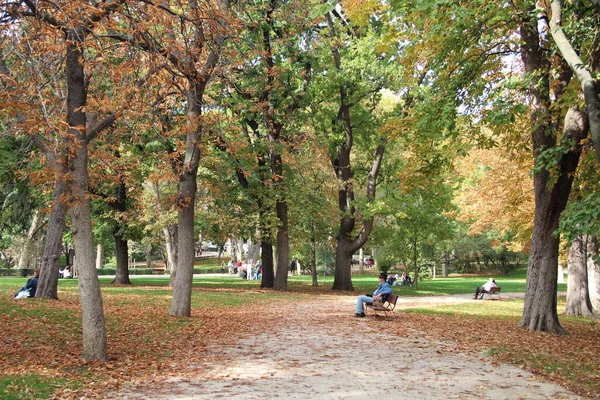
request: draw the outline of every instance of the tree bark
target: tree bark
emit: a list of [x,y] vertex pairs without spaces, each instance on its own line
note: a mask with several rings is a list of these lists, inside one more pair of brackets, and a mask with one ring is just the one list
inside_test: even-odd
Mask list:
[[68,93],[67,98],[67,121],[69,128],[69,134],[76,139],[77,149],[76,154],[72,161],[71,175],[72,179],[71,210],[74,247],[77,258],[78,282],[81,301],[83,336],[83,358],[87,360],[107,360],[106,334],[101,292],[97,272],[95,268],[93,250],[94,246],[91,220],[90,203],[88,192],[89,183],[87,154],[88,148],[88,139],[86,135],[86,126],[85,109],[87,97],[83,62],[84,58],[82,53],[85,34],[82,28],[73,28],[68,31],[67,42],[66,72]]
[[311,236],[310,241],[310,265],[312,280],[312,284],[313,288],[318,286],[318,277],[316,265],[316,247],[317,245],[314,236]]
[[44,223],[45,212],[37,210],[34,214],[29,230],[20,254],[17,266],[18,269],[26,269],[31,268],[31,260],[34,252],[35,246],[38,243],[40,235],[40,231]]
[[273,246],[271,242],[264,239],[261,242],[261,262],[263,273],[261,279],[261,288],[273,288],[274,282],[274,269],[273,250]]
[[132,285],[129,275],[128,254],[128,244],[127,240],[123,238],[119,232],[115,232],[114,235],[115,246],[116,266],[115,277],[111,283],[111,284],[124,285]]
[[[176,274],[177,256],[177,226],[172,224],[168,224],[162,228],[165,245],[167,256],[167,267],[170,273],[170,285],[173,286]],[[163,216],[165,213],[161,201],[160,190],[158,181],[152,181],[152,187],[154,195],[154,200],[157,211]]]
[[[116,264],[116,272],[114,280],[110,283],[121,285],[130,285],[132,284],[129,277],[128,252],[128,245],[127,240],[124,236],[125,227],[123,222],[119,219],[116,220],[113,234],[115,242]],[[117,189],[115,201],[112,203],[112,207],[119,213],[125,213],[127,206],[127,193],[125,183],[121,177]]]
[[567,294],[567,302],[565,311],[565,315],[572,316],[579,316],[590,317],[594,316],[590,299],[588,288],[588,278],[587,257],[586,253],[587,249],[587,235],[579,235],[572,243],[568,252],[568,271]]
[[100,242],[96,247],[96,259],[95,263],[96,269],[99,269],[103,267],[104,253],[104,248],[103,246]]
[[253,262],[254,264],[257,260],[260,252],[261,245],[259,240],[259,242],[255,242],[249,239],[248,244],[248,249],[246,258],[248,263]]
[[171,288],[174,284],[176,275],[177,259],[177,255],[178,229],[177,225],[168,225],[163,228],[163,234],[165,239],[165,243],[167,254],[167,264],[170,274],[170,282]]
[[58,299],[58,279],[60,267],[60,257],[62,252],[63,234],[65,228],[68,209],[65,199],[67,192],[65,176],[61,166],[61,171],[55,172],[55,179],[52,203],[45,240],[39,279],[35,297],[41,298],[54,299]]
[[273,287],[276,290],[287,290],[288,268],[290,264],[289,259],[289,244],[288,227],[287,204],[286,200],[280,200],[278,199],[276,203],[277,216],[279,220],[280,224],[277,229],[277,270]]
[[598,255],[598,251],[597,236],[590,236],[587,242],[587,257],[588,279],[588,283],[590,299],[593,309],[596,314],[600,313],[600,264],[596,262],[596,258]]
[[[559,218],[567,203],[573,180],[573,174],[579,162],[580,150],[579,145],[574,145],[562,156],[552,174],[543,166],[538,168],[534,175],[534,191],[535,205],[534,224],[527,278],[527,284],[523,316],[519,326],[534,330],[562,334],[566,333],[560,324],[557,312],[557,281],[559,238],[553,234],[558,227]],[[546,44],[542,42],[538,29],[538,21],[535,10],[530,10],[530,20],[521,24],[521,37],[523,42],[521,52],[526,71],[530,75],[539,77],[529,88],[534,156],[538,157],[544,150],[557,146],[557,135],[550,108],[550,64],[546,57]],[[577,143],[587,134],[585,115],[573,106],[565,117],[563,138],[572,139]]]
[[178,195],[176,202],[178,209],[178,249],[177,272],[174,283],[172,304],[169,311],[171,315],[191,317],[191,300],[195,244],[194,225],[194,211],[197,187],[196,180],[200,158],[199,145],[202,126],[193,126],[200,123],[202,97],[204,86],[199,87],[191,80],[188,95],[189,108],[188,113],[189,120],[195,122],[188,127],[184,162],[179,177]]
[[449,252],[444,252],[443,256],[442,265],[442,275],[444,278],[448,277],[449,263],[451,262],[449,261],[450,257]]
[[[527,278],[527,285],[523,315],[520,325],[529,329],[562,334],[566,333],[560,324],[557,313],[557,286],[559,239],[554,233],[558,227],[559,218],[567,203],[573,180],[573,174],[579,161],[579,151],[570,151],[563,156],[559,166],[558,177],[554,184],[550,183],[552,177],[547,169],[534,173],[534,187],[535,205],[534,224]],[[581,138],[581,132],[585,130],[582,119],[586,116],[575,108],[571,108],[565,119],[565,136]],[[542,132],[536,132],[538,136],[534,141],[539,143],[533,147],[539,149],[547,147],[550,143],[540,146],[539,142],[546,142],[549,136]]]

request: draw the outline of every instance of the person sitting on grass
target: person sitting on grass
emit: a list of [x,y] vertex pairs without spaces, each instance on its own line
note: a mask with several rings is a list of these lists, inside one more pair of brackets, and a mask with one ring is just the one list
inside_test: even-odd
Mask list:
[[[40,270],[39,268],[35,269],[33,277],[28,279],[25,286],[21,288],[18,292],[14,294],[13,298],[18,298],[34,297],[35,295],[39,278]],[[24,294],[20,296],[19,295],[22,291]]]
[[496,287],[497,287],[497,285],[494,279],[495,278],[489,278],[488,282],[481,286],[477,286],[475,294],[474,299],[479,299],[477,298],[483,299],[483,295],[486,293],[489,293],[490,289]]
[[378,288],[374,291],[372,295],[364,295],[358,296],[356,306],[356,311],[355,316],[360,318],[366,316],[364,312],[364,304],[373,304],[374,300],[378,300],[385,301],[388,295],[393,292],[392,288],[387,282],[387,274],[382,272],[379,276],[379,284]]

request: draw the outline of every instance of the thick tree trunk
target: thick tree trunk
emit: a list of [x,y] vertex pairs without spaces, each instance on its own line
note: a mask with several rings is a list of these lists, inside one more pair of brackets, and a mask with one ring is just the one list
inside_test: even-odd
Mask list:
[[[124,229],[123,222],[118,221],[113,232],[115,242],[116,264],[116,272],[114,280],[111,282],[112,284],[127,285],[132,285],[129,277],[128,254],[128,245],[127,240],[123,236]],[[116,193],[116,199],[112,206],[119,213],[125,213],[127,206],[127,201],[126,186],[123,180],[121,178]]]
[[[552,178],[549,171],[542,170],[534,174],[534,184],[535,206],[534,224],[527,278],[527,285],[523,315],[520,325],[529,329],[562,334],[566,333],[559,322],[557,311],[557,286],[559,239],[554,233],[558,227],[559,218],[567,203],[573,180],[573,174],[579,161],[579,152],[570,151],[563,156],[559,166],[559,176],[554,184],[549,183]],[[572,130],[581,131],[570,124],[578,120],[571,113],[578,114],[580,118],[584,116],[572,107],[565,119],[565,136],[576,138]],[[542,132],[543,137],[534,138],[534,142],[547,141],[548,137]]]
[[43,226],[44,222],[45,213],[42,211],[35,211],[29,230],[20,254],[17,266],[18,269],[26,269],[31,268],[31,260],[33,257],[34,250],[41,234],[40,233],[41,227]]
[[280,225],[277,229],[277,272],[276,274],[273,288],[276,290],[287,290],[288,268],[290,264],[289,257],[289,244],[288,227],[287,204],[286,200],[278,200],[276,204],[277,215]]
[[116,265],[116,271],[114,280],[110,283],[120,285],[131,285],[129,274],[128,257],[129,259],[128,250],[128,242],[120,235],[118,227],[114,234],[115,247]]
[[595,262],[598,255],[597,236],[590,236],[587,242],[587,251],[588,283],[590,299],[593,309],[596,314],[600,314],[600,263]]
[[[558,226],[559,217],[566,205],[572,185],[573,175],[579,161],[579,146],[576,144],[562,156],[552,174],[544,167],[539,167],[534,174],[534,187],[535,207],[534,224],[527,279],[527,285],[523,315],[519,326],[529,329],[562,334],[566,333],[559,322],[557,311],[557,280],[559,239],[554,234]],[[536,11],[532,8],[529,13],[529,20],[521,25],[522,48],[521,53],[527,74],[537,77],[529,88],[534,156],[538,157],[544,150],[554,148],[557,144],[557,134],[551,109],[550,88],[550,64],[547,58],[546,43],[542,42],[542,38],[538,30],[538,20]],[[572,139],[577,143],[587,134],[585,116],[575,108],[571,108],[565,117],[563,139]],[[570,74],[564,74],[564,81],[568,82]]]
[[[170,309],[170,315],[191,317],[191,294],[193,275],[195,235],[194,234],[194,207],[196,192],[196,173],[189,173],[182,172],[179,188],[179,198],[178,203],[179,207],[178,218],[178,250],[177,271],[174,284],[173,297]],[[195,169],[197,172],[197,165]]]
[[568,256],[568,263],[567,302],[565,311],[565,315],[572,316],[579,316],[590,317],[594,316],[588,290],[588,280],[587,257],[586,253],[587,247],[587,238],[579,235],[572,243],[569,249]]
[[178,209],[178,249],[177,272],[174,283],[172,303],[170,309],[170,315],[191,317],[191,301],[195,245],[194,222],[194,212],[197,186],[196,182],[200,156],[198,147],[202,128],[200,124],[202,97],[204,88],[190,82],[190,89],[188,93],[188,119],[195,122],[188,127],[184,160],[179,177],[178,195],[176,202]]
[[355,251],[352,246],[352,242],[347,241],[342,237],[337,239],[336,252],[336,264],[334,272],[334,281],[332,289],[335,290],[343,290],[352,291],[354,290],[351,277],[351,263],[352,255]]
[[261,288],[273,288],[274,284],[274,269],[273,250],[273,246],[271,242],[264,239],[261,242],[261,263],[263,271],[261,279]]
[[246,257],[246,259],[248,263],[253,262],[254,264],[257,260],[260,252],[261,245],[260,242],[255,242],[249,239],[248,244],[248,249]]
[[231,240],[232,252],[232,257],[234,261],[235,262],[239,261],[243,261],[244,257],[243,256],[243,246],[244,242],[243,239],[233,236],[232,236],[230,242]]
[[107,360],[106,332],[101,292],[94,260],[94,248],[89,196],[88,191],[89,180],[87,158],[87,145],[85,111],[87,97],[84,73],[82,47],[85,34],[82,29],[70,29],[67,39],[67,56],[66,60],[67,76],[67,122],[69,126],[69,133],[73,138],[77,138],[77,146],[76,155],[72,160],[71,174],[72,178],[72,207],[71,212],[74,247],[77,258],[78,283],[81,301],[83,337],[83,358],[87,360]]
[[66,181],[62,173],[56,173],[54,186],[53,199],[44,246],[40,275],[36,292],[35,297],[51,299],[57,299],[58,278],[60,267],[60,257],[62,252],[63,238],[63,232],[65,227],[68,208],[64,198],[67,192],[66,185]]

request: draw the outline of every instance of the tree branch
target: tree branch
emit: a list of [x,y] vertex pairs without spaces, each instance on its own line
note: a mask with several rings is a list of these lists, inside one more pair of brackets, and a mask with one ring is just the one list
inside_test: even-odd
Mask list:
[[592,75],[575,51],[562,29],[561,24],[561,0],[552,0],[551,4],[552,14],[550,21],[551,34],[560,52],[575,74],[580,83],[583,93],[587,109],[590,129],[598,162],[600,159],[600,99]]

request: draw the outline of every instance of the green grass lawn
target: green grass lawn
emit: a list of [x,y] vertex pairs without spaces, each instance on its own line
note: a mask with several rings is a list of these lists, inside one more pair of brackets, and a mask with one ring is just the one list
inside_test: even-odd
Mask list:
[[[400,296],[439,295],[464,294],[474,293],[476,287],[487,282],[488,276],[457,276],[445,278],[428,279],[420,281],[418,290],[410,287],[404,287],[394,286],[394,292]],[[242,279],[237,276],[205,276],[201,274],[194,277],[193,286],[197,288],[230,289],[255,289],[260,287],[260,281],[254,280],[250,281]],[[319,288],[312,287],[312,277],[307,275],[288,277],[288,286],[291,291],[326,291],[332,288],[333,276],[318,275]],[[498,285],[502,288],[502,292],[526,292],[526,271],[523,267],[505,276],[494,276]],[[370,293],[378,286],[377,272],[371,271],[361,275],[355,274],[352,278],[354,291],[358,293]],[[135,287],[125,290],[132,290],[136,287],[141,286],[163,287],[168,291],[169,278],[166,274],[149,277],[139,277],[131,274],[130,279]],[[12,286],[15,293],[25,283],[26,279],[18,277],[1,277],[0,282],[0,287]],[[60,279],[58,288],[77,288],[77,279]],[[113,277],[100,277],[99,279],[105,290],[119,290],[109,285]],[[216,261],[212,260],[201,260],[206,268],[214,268]],[[558,284],[558,291],[566,291],[566,284]]]

